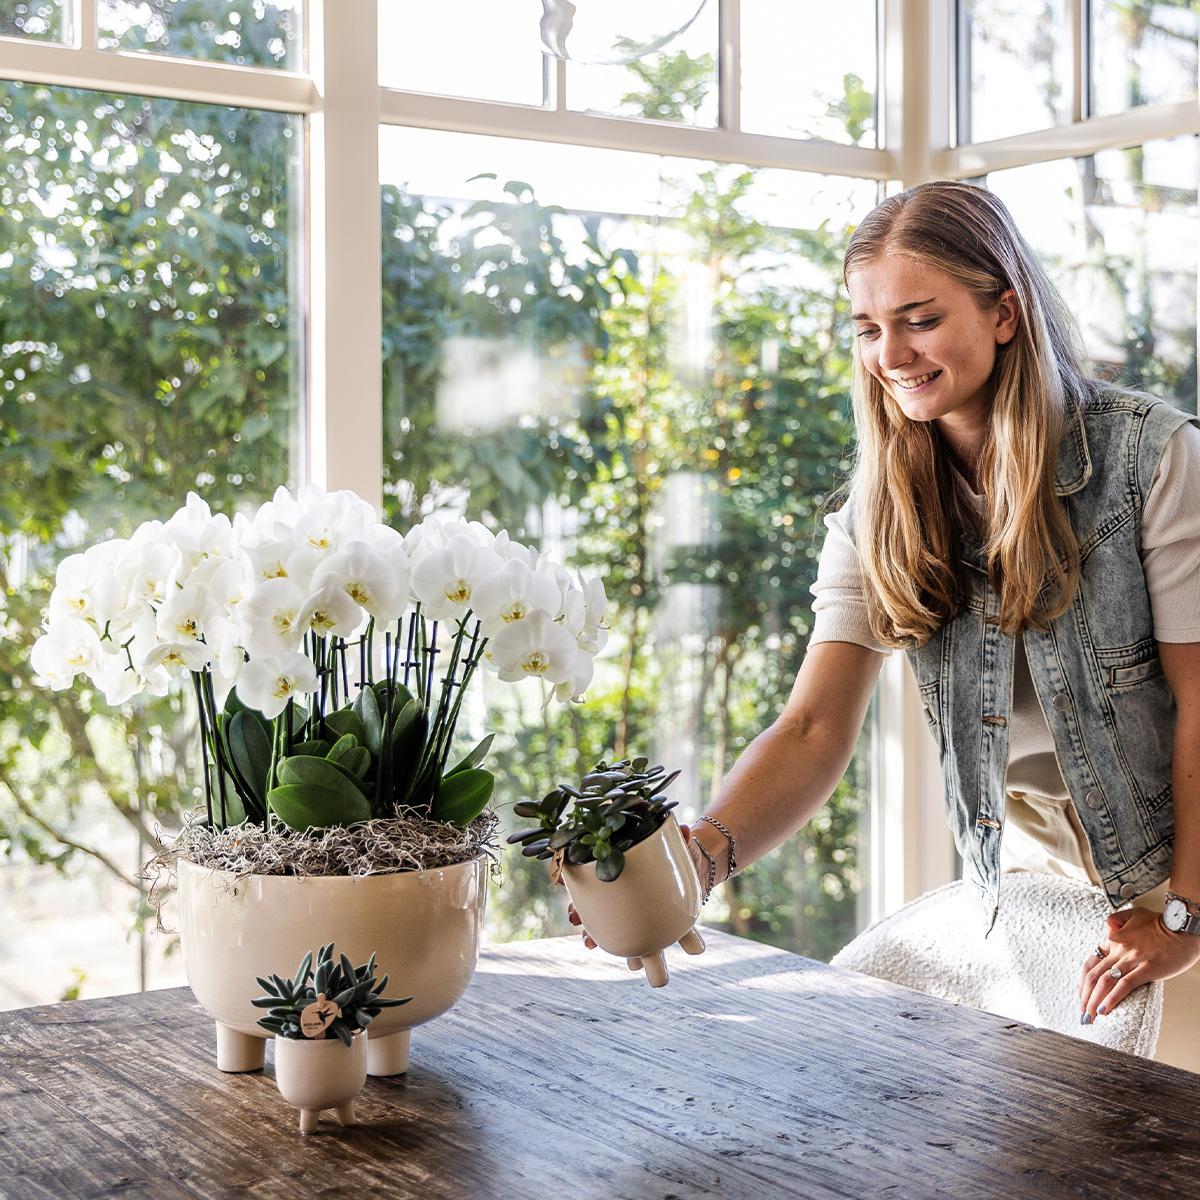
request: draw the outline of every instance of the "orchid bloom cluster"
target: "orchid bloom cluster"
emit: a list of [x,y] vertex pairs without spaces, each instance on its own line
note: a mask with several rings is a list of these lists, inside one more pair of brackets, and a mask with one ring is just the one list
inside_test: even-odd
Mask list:
[[548,557],[478,523],[428,517],[404,535],[382,523],[373,507],[349,491],[330,493],[309,485],[294,495],[282,487],[251,516],[215,513],[194,493],[169,520],[144,522],[128,539],[113,539],[66,558],[59,566],[44,631],[32,650],[32,665],[44,684],[61,691],[83,675],[115,706],[144,691],[164,695],[176,674],[192,673],[202,702],[219,709],[235,686],[239,701],[273,720],[292,699],[333,690],[333,699],[391,669],[392,643],[399,647],[408,615],[408,656],[428,654],[440,624],[456,626],[455,660],[463,638],[503,682],[541,678],[561,702],[579,698],[592,679],[594,658],[605,647],[605,595],[601,580],[575,577]]

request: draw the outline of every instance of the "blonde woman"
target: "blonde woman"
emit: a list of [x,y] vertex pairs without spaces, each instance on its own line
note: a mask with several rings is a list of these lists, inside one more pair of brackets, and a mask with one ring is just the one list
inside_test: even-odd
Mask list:
[[853,233],[843,264],[855,328],[853,400],[859,450],[847,504],[830,517],[814,592],[815,629],[786,708],[741,756],[714,805],[689,831],[700,880],[719,882],[797,832],[829,797],[847,767],[885,655],[897,647],[907,651],[942,758],[947,813],[968,878],[995,920],[1004,869],[1035,869],[1077,876],[1104,888],[1114,910],[1080,968],[1080,1015],[1085,1024],[1112,1012],[1130,991],[1153,980],[1168,980],[1158,1058],[1200,1071],[1200,636],[1200,422],[1166,403],[1089,377],[1072,319],[1002,203],[984,188],[941,181],[913,188],[878,205]]

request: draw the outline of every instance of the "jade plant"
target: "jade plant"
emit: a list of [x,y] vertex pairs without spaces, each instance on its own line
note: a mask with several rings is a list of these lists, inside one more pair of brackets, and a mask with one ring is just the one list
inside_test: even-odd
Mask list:
[[648,758],[640,757],[609,764],[601,759],[576,785],[561,783],[538,802],[521,801],[513,809],[518,816],[537,819],[537,826],[514,833],[506,840],[511,844],[521,844],[523,856],[547,859],[561,853],[567,863],[579,865],[595,862],[597,878],[605,882],[618,879],[625,865],[624,853],[656,832],[678,802],[665,799],[664,793],[679,774],[679,770],[664,776],[662,765],[648,766]]
[[367,1028],[383,1008],[404,1005],[413,998],[384,998],[381,994],[388,984],[388,975],[376,983],[376,954],[372,953],[369,962],[356,968],[344,954],[334,961],[334,943],[319,948],[314,973],[312,952],[307,953],[292,980],[273,975],[256,979],[268,994],[251,1001],[255,1007],[270,1009],[257,1023],[270,1032],[290,1039],[337,1038],[349,1047],[353,1034]]

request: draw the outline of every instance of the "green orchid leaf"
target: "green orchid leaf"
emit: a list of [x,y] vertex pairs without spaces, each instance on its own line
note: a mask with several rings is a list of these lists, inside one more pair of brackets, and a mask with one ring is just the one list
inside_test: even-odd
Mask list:
[[374,691],[370,688],[363,688],[355,699],[353,706],[353,711],[363,726],[364,735],[360,740],[374,756],[379,754],[382,737],[382,723],[379,707]]
[[328,715],[324,718],[324,724],[339,737],[349,734],[355,736],[359,743],[366,744],[366,730],[357,714],[349,706]]
[[486,756],[494,739],[495,734],[488,734],[476,747],[443,777],[448,778],[466,770],[478,767]]
[[341,761],[345,755],[359,746],[359,740],[353,733],[340,736],[324,757],[335,762]]
[[269,726],[258,713],[248,709],[243,709],[230,716],[226,731],[226,743],[235,768],[260,804],[265,802],[265,793],[271,761],[271,739]]
[[311,784],[337,793],[353,789],[357,794],[363,794],[362,782],[349,768],[329,760],[308,756],[290,756],[279,761],[278,777],[281,784]]
[[[292,783],[279,786],[271,790],[268,797],[271,808],[286,825],[299,831],[316,828],[346,825],[368,820],[371,814],[370,805],[364,796],[350,785],[343,791],[333,791],[311,784]],[[318,971],[318,991],[324,991],[322,972],[328,975],[327,964],[322,964]]]
[[390,736],[393,747],[397,747],[407,737],[423,708],[419,701],[410,698],[404,702],[403,706],[395,713]]
[[328,756],[331,746],[329,742],[322,740],[308,740],[293,744],[291,754],[296,755],[310,755],[323,758]]
[[443,778],[434,803],[432,814],[435,820],[447,821],[465,827],[481,813],[492,796],[495,780],[491,773],[480,769],[467,769],[452,777]]

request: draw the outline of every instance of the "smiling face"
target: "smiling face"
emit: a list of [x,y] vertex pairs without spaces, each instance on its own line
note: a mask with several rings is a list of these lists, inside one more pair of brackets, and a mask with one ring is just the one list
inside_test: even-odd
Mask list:
[[989,386],[998,344],[1009,342],[1016,332],[1017,314],[1014,292],[1008,290],[990,311],[981,311],[973,293],[940,269],[906,255],[890,254],[854,268],[847,280],[863,365],[895,400],[910,421],[936,421],[953,444],[982,437],[992,399]]

